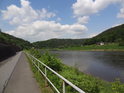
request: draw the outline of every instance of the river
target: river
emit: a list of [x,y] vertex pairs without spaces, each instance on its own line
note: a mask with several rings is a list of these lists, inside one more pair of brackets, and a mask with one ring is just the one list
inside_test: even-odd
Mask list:
[[79,70],[83,72],[100,78],[107,81],[113,81],[118,78],[120,79],[120,81],[124,83],[124,52],[113,52],[97,51],[93,51],[89,52],[83,51],[51,51],[52,53],[57,55],[62,61],[64,64],[78,68]]

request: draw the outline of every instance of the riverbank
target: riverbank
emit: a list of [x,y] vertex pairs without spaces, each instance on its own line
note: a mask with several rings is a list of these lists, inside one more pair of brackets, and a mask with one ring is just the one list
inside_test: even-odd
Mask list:
[[124,51],[124,46],[119,46],[118,44],[112,43],[114,44],[100,45],[87,45],[83,46],[71,47],[61,48],[47,49],[50,50],[57,50],[61,51],[62,49],[62,51],[65,50],[78,51],[76,50],[81,51]]
[[[42,54],[41,56],[41,50],[40,52],[35,50],[36,51],[32,50],[31,50],[30,54],[31,53],[36,57],[49,66],[70,81],[88,93],[123,93],[124,91],[124,84],[120,83],[120,81],[118,80],[114,82],[110,83],[94,77],[90,75],[85,74],[72,67],[70,67],[61,63],[61,60],[48,53],[46,54]],[[52,74],[48,72],[48,76],[51,80],[52,81],[53,81],[55,86],[57,86],[57,88],[61,90],[61,85],[62,81],[57,78],[57,77]],[[70,93],[76,93],[71,87],[67,86],[66,85],[67,89],[67,92]]]

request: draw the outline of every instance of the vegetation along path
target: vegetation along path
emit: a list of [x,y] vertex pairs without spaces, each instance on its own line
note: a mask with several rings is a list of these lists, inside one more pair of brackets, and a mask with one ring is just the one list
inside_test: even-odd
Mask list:
[[10,76],[10,80],[9,80],[4,92],[5,93],[41,93],[40,87],[38,85],[34,77],[33,78],[33,74],[30,68],[30,65],[28,64],[27,59],[24,53],[22,53],[14,70],[11,77]]

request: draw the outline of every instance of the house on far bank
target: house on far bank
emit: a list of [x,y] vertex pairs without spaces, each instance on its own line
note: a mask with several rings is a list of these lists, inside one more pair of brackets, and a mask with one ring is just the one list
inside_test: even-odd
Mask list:
[[103,42],[98,42],[97,45],[101,45],[101,46],[106,44]]

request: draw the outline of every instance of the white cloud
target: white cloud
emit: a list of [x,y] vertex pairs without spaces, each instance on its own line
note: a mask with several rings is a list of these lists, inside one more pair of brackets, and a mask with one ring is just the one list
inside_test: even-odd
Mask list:
[[7,10],[4,10],[2,11],[3,17],[5,20],[9,20],[10,24],[16,25],[14,24],[18,25],[23,24],[27,24],[35,20],[42,19],[50,18],[56,16],[55,13],[49,12],[44,8],[43,8],[40,10],[35,10],[30,6],[30,2],[26,0],[21,0],[21,7],[17,7],[16,5],[11,5],[7,7]]
[[111,26],[112,28],[118,26],[122,25],[122,23],[118,23],[120,24],[115,24]]
[[42,19],[54,17],[56,16],[56,14],[52,12],[49,12],[44,8],[43,7],[41,11],[38,11],[40,15],[41,20]]
[[85,16],[81,17],[78,17],[77,19],[77,23],[82,24],[88,23],[89,17],[90,16]]
[[78,24],[68,25],[63,25],[54,21],[36,21],[31,24],[20,26],[14,30],[13,31],[9,31],[6,33],[8,33],[15,36],[20,37],[27,40],[33,41],[42,40],[46,40],[52,38],[67,38],[65,37],[73,38],[71,37],[75,38],[73,37],[77,38],[81,38],[84,34],[86,30],[87,32],[87,28],[83,25]]
[[59,16],[57,19],[57,21],[61,21],[62,20]]
[[75,16],[77,18],[77,22],[83,24],[88,22],[89,18],[89,16],[91,16],[93,14],[97,13],[105,8],[111,4],[117,4],[117,3],[122,5],[122,8],[120,9],[120,13],[118,13],[117,17],[120,18],[124,18],[124,0],[78,0],[72,5],[73,12],[74,14],[74,18]]
[[[120,9],[120,13],[119,12],[117,16],[118,18],[124,18],[124,5],[123,5],[123,7]],[[123,3],[124,4],[124,3]]]
[[[19,37],[28,40],[32,42],[34,41],[45,40],[52,38],[80,38],[84,36],[85,31],[87,31],[87,27],[83,25],[77,23],[75,24],[69,25],[67,24],[63,25],[57,22],[53,21],[49,21],[46,19],[49,19],[56,16],[57,15],[56,14],[52,12],[48,12],[45,8],[40,9],[42,10],[37,10],[33,9],[30,5],[30,2],[27,0],[21,0],[21,7],[15,6],[17,5],[12,5],[8,6],[6,10],[2,10],[3,19],[6,20],[8,20],[10,24],[16,25],[16,27],[15,29],[10,31],[6,31],[6,33],[8,33],[17,37]],[[59,21],[62,19],[58,17],[56,17],[56,18],[56,20]]]
[[109,5],[111,4],[118,3],[122,2],[124,0],[94,0],[96,1],[92,0],[77,0],[77,2],[73,4],[72,8],[73,8],[74,15],[78,17],[79,16],[83,16],[90,15],[96,13],[105,8]]
[[94,33],[92,34],[91,34],[87,37],[90,38],[97,36],[99,33]]
[[19,0],[21,1],[21,5],[24,7],[28,7],[30,4],[30,2],[26,0]]
[[[56,16],[56,14],[52,12],[48,12],[45,8],[43,8],[40,10],[35,10],[30,6],[30,2],[26,0],[21,0],[21,7],[15,6],[17,5],[12,5],[8,6],[6,10],[2,10],[2,15],[4,20],[8,20],[10,24],[17,25],[17,26],[14,30],[8,31],[5,32],[8,33],[17,37],[19,37],[28,40],[32,42],[33,41],[44,40],[52,38],[64,38],[69,37],[67,38],[77,37],[79,38],[82,34],[82,37],[87,29],[88,28],[83,25],[77,24],[68,25],[63,25],[57,22],[53,21],[45,21],[45,20]],[[57,16],[57,20],[59,21],[62,19],[58,17]]]

